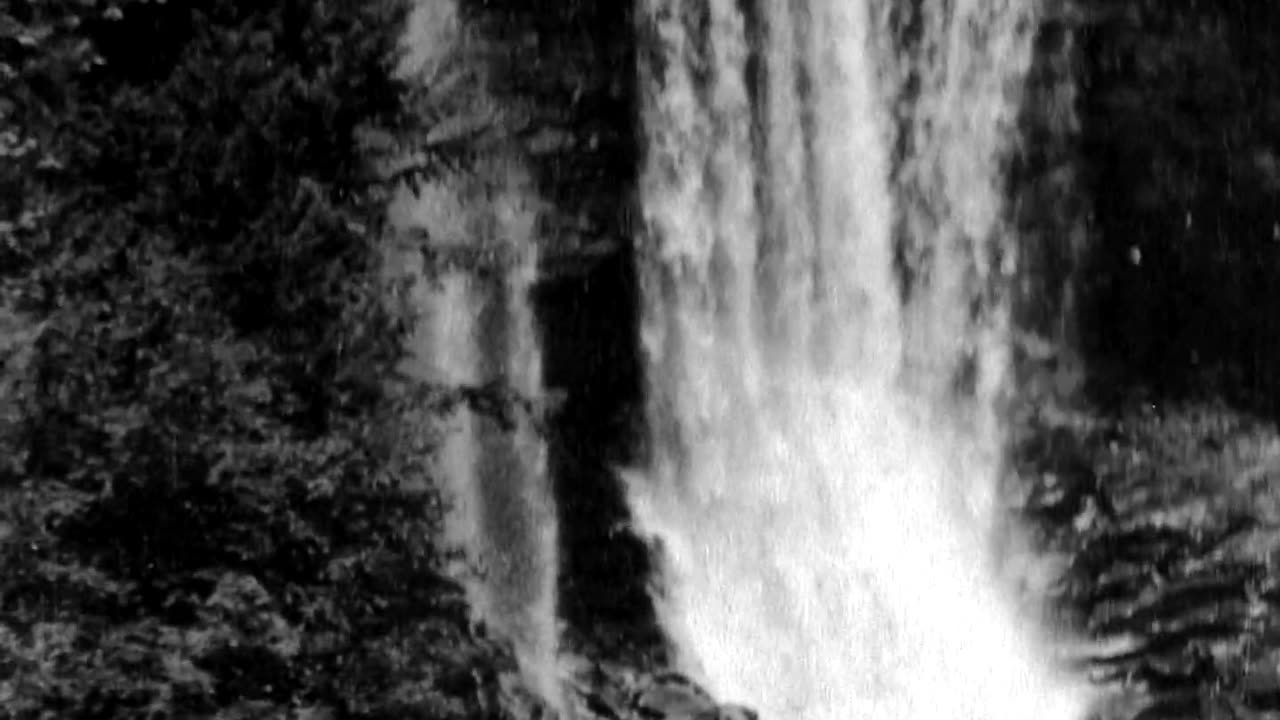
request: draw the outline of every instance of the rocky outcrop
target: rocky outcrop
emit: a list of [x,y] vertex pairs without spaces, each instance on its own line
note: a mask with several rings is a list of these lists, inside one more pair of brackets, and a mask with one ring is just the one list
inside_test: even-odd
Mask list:
[[596,664],[573,686],[572,714],[579,720],[759,720],[753,710],[741,706],[717,703],[707,691],[685,675],[671,671],[640,673],[627,669]]
[[1057,576],[1041,585],[1063,608],[1063,621],[1085,640],[1069,649],[1070,659],[1108,692],[1101,716],[1117,720],[1280,717],[1280,580],[1280,509],[1270,485],[1280,480],[1280,441],[1269,426],[1221,411],[1154,412],[1149,408],[1118,421],[1093,421],[1069,427],[1037,428],[1020,445],[1021,474],[1026,483],[1020,503],[1024,518],[1039,531],[1040,545],[1066,560],[1057,565]]

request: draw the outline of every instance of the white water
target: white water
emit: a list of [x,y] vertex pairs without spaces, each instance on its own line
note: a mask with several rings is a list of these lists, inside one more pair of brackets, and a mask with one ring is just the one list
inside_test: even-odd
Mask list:
[[[464,173],[442,176],[416,193],[402,192],[389,212],[411,242],[395,261],[415,278],[414,299],[421,318],[412,345],[411,374],[442,387],[495,387],[536,404],[540,400],[542,365],[529,295],[537,269],[536,221],[542,206],[526,170],[505,148],[496,148]],[[544,445],[526,408],[508,408],[513,427],[506,427],[487,414],[462,406],[436,430],[441,436],[434,476],[445,481],[449,505],[445,530],[448,543],[464,551],[464,562],[455,568],[478,618],[513,644],[525,685],[556,707],[560,705],[556,581],[558,569],[557,524]],[[468,55],[467,40],[452,0],[417,0],[406,40],[411,52],[401,72],[430,79],[444,96],[433,105],[455,109],[455,115],[442,119],[442,127],[468,128],[500,114],[485,89],[481,62]]]
[[[643,118],[649,145],[641,192],[647,230],[640,242],[652,436],[651,465],[627,483],[639,530],[659,540],[665,566],[657,602],[684,664],[720,700],[747,703],[769,720],[880,717],[898,720],[1075,720],[1084,716],[1084,694],[1050,669],[1033,630],[1024,626],[992,568],[996,485],[1002,469],[1001,403],[1007,391],[1008,307],[1001,289],[1013,271],[1015,245],[1005,225],[1000,161],[1014,137],[1019,83],[1030,61],[1031,3],[1026,0],[919,0],[915,45],[894,38],[888,4],[871,0],[760,0],[752,29],[737,0],[642,0],[642,23],[652,44],[642,55]],[[758,63],[754,98],[747,77],[752,52]]]

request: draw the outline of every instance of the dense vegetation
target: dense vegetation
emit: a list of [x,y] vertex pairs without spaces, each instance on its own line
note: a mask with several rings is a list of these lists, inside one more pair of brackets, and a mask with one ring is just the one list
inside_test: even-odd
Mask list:
[[439,573],[438,501],[419,463],[423,411],[450,399],[406,383],[395,372],[410,319],[380,261],[390,183],[378,174],[383,158],[420,136],[414,89],[393,76],[407,7],[397,0],[275,3],[19,0],[0,10],[0,299],[0,378],[0,703],[11,718],[203,717],[393,718],[492,715],[493,676],[506,665],[501,652],[470,632],[460,592]]

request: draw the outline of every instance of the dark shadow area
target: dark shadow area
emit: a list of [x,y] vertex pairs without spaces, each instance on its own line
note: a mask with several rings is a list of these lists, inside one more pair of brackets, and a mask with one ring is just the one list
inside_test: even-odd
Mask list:
[[631,4],[552,0],[493,0],[461,3],[470,22],[493,41],[491,90],[519,108],[525,124],[515,130],[531,160],[539,191],[550,207],[541,219],[542,265],[534,300],[542,341],[545,388],[559,398],[548,422],[549,458],[559,513],[562,561],[560,612],[567,624],[569,645],[590,647],[595,659],[640,659],[663,646],[646,586],[651,572],[648,548],[626,528],[629,516],[617,469],[637,465],[643,430],[643,374],[638,343],[638,292],[631,246],[634,188],[639,166],[635,101],[635,37]]
[[1276,149],[1280,136],[1280,49],[1273,40],[1280,16],[1280,6],[1270,3],[1198,3],[1187,0],[1167,3],[1131,3],[1121,12],[1102,2],[1080,2],[1077,31],[1082,50],[1078,105],[1082,129],[1079,156],[1092,209],[1090,250],[1081,271],[1083,345],[1089,357],[1095,397],[1111,406],[1136,389],[1154,400],[1202,400],[1218,396],[1240,407],[1274,416],[1280,402],[1280,296],[1275,279],[1280,273],[1280,164]]
[[574,630],[592,637],[581,639],[600,643],[605,652],[651,651],[662,644],[646,587],[651,570],[648,550],[625,526],[630,516],[615,468],[635,463],[642,422],[641,370],[636,347],[634,267],[628,254],[621,253],[598,265],[589,275],[549,282],[540,291],[537,305],[543,318],[545,379],[549,388],[565,391],[565,400],[551,420],[551,463],[560,515],[562,552],[561,613]]

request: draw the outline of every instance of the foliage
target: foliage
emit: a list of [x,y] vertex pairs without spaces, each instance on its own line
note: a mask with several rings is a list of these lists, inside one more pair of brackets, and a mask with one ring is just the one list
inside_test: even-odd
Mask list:
[[[0,13],[0,286],[4,370],[0,389],[0,701],[14,718],[206,717],[227,718],[443,717],[496,713],[492,673],[506,664],[501,651],[470,631],[459,590],[441,575],[437,533],[439,502],[423,466],[422,395],[394,373],[411,318],[380,264],[384,209],[391,192],[376,149],[360,142],[374,130],[401,140],[380,149],[390,156],[417,139],[411,91],[392,76],[406,8],[397,0],[243,3],[223,0],[19,0]],[[406,172],[431,172],[427,161]]]

